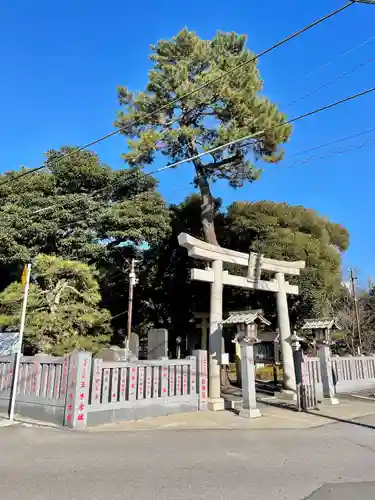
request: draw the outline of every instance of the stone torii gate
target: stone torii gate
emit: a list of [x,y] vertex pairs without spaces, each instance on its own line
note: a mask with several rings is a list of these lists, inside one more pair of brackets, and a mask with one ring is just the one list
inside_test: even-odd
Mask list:
[[[209,389],[208,408],[212,410],[219,410],[224,408],[224,403],[220,391],[220,371],[222,351],[223,291],[223,286],[228,285],[242,288],[275,292],[276,296],[278,323],[284,373],[284,389],[287,394],[296,394],[296,383],[292,347],[289,339],[291,335],[287,299],[287,294],[299,294],[298,286],[289,284],[285,279],[285,275],[300,275],[300,270],[305,267],[305,261],[288,262],[265,258],[261,255],[252,252],[248,254],[209,244],[185,233],[180,233],[178,237],[179,244],[188,250],[188,255],[193,258],[206,261],[207,265],[206,269],[191,269],[191,279],[210,283],[211,292],[210,297],[209,348]],[[223,269],[223,262],[249,269],[247,277],[233,275]],[[262,270],[275,273],[275,278],[270,281],[261,280]]]

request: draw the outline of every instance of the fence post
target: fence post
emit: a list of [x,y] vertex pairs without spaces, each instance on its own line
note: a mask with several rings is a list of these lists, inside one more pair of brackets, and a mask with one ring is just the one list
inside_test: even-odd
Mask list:
[[203,411],[207,410],[207,385],[208,381],[207,362],[207,350],[197,350],[192,353],[196,357],[197,369],[197,381],[198,403],[198,410]]
[[73,429],[81,429],[86,427],[87,423],[87,409],[89,397],[89,390],[91,370],[91,353],[87,352],[76,352],[71,353],[69,357],[68,380],[64,414],[64,426]]
[[318,350],[318,355],[320,362],[322,380],[324,399],[324,403],[334,405],[339,404],[338,400],[335,396],[335,389],[333,381],[333,376],[331,354],[329,345],[321,343],[317,344]]

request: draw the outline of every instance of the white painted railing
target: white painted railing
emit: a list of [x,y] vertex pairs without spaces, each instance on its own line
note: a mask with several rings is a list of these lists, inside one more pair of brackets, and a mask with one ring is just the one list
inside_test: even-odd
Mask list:
[[332,357],[332,366],[335,388],[337,393],[344,393],[370,389],[375,389],[375,356],[349,356],[347,357]]
[[314,387],[315,396],[317,401],[323,401],[323,389],[321,369],[320,358],[318,357],[311,357],[303,356],[303,374],[304,384]]

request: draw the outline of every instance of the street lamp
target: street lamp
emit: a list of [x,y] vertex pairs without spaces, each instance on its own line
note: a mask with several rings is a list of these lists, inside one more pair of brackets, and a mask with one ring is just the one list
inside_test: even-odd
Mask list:
[[352,0],[353,2],[358,3],[372,4],[375,5],[375,0]]

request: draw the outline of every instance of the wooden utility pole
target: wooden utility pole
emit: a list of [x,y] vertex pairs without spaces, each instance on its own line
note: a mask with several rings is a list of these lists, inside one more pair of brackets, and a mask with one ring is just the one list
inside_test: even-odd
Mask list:
[[136,260],[133,257],[131,260],[131,264],[129,276],[129,283],[128,306],[127,329],[127,334],[126,347],[129,351],[130,347],[130,342],[132,327],[133,300],[134,290],[134,286],[139,282],[136,276],[135,267]]
[[360,323],[360,322],[357,297],[356,292],[356,282],[357,278],[354,274],[352,267],[350,270],[350,275],[351,291],[353,299],[354,311],[355,319],[357,328],[357,332],[359,343],[359,353],[362,354],[362,341]]

